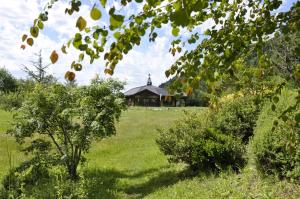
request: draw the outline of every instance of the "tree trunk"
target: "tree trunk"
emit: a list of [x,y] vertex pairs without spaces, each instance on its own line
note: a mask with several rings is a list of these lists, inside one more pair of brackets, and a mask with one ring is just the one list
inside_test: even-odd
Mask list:
[[65,164],[67,164],[68,172],[70,179],[75,180],[79,179],[79,177],[77,173],[77,168],[80,161],[81,153],[81,149],[79,149],[76,145],[72,151],[72,155],[71,153],[69,161]]
[[77,165],[73,162],[71,162],[68,166],[68,171],[69,177],[73,180],[77,180],[79,177],[77,173]]

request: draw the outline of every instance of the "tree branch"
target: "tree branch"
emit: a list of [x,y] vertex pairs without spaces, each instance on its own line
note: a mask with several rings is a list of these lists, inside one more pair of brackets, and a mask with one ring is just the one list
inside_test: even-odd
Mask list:
[[61,155],[65,155],[65,154],[55,139],[52,133],[47,129],[48,134],[56,146],[58,150],[61,154]]

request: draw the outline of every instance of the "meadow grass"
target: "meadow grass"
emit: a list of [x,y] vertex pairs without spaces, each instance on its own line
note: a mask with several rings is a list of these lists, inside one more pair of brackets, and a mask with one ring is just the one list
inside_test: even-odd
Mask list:
[[[188,170],[186,166],[182,164],[170,164],[165,156],[160,152],[158,147],[155,142],[158,135],[157,128],[167,128],[171,126],[173,122],[180,118],[184,115],[183,110],[190,111],[201,111],[201,108],[131,108],[124,112],[117,126],[117,135],[100,141],[94,141],[90,150],[86,156],[88,161],[84,167],[79,170],[84,173],[88,180],[87,189],[89,198],[117,199],[121,198],[136,199],[140,198],[157,199],[184,199],[221,198],[300,198],[300,186],[295,184],[270,178],[261,178],[253,165],[249,165],[240,173],[224,172],[219,175],[211,174],[195,174]],[[2,136],[0,138],[0,150],[1,154],[0,163],[0,178],[8,171],[8,155],[4,155],[9,151],[12,155],[12,161],[15,165],[27,158],[20,152],[18,152],[18,147],[9,135]],[[4,121],[8,121],[11,115],[2,111],[0,114],[0,125],[5,124],[1,127],[4,132],[8,126]]]
[[26,158],[21,152],[20,153],[19,147],[16,143],[14,138],[7,134],[6,132],[11,124],[13,117],[11,113],[4,111],[0,109],[0,161],[0,178],[2,178],[7,172],[10,168],[12,168],[27,159]]
[[0,109],[0,133],[2,133],[6,131],[10,125],[11,121],[12,123],[12,118],[13,118],[11,113],[5,111]]

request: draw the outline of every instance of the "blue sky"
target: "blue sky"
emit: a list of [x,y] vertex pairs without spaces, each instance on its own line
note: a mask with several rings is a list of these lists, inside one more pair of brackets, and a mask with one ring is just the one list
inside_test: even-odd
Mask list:
[[[0,0],[0,67],[4,66],[15,76],[21,78],[27,77],[22,70],[23,65],[30,66],[30,61],[34,59],[33,54],[42,49],[45,63],[49,63],[49,54],[54,50],[59,51],[63,43],[67,42],[77,30],[75,27],[75,23],[78,16],[82,16],[88,19],[88,27],[96,24],[105,25],[107,21],[107,14],[105,14],[108,10],[102,10],[103,18],[99,21],[95,22],[89,18],[89,9],[95,2],[100,8],[99,0],[83,0],[83,5],[80,11],[73,16],[65,15],[64,10],[68,5],[66,0],[58,2],[50,11],[49,16],[49,21],[45,23],[45,28],[41,33],[34,46],[28,48],[24,51],[20,49],[21,41],[21,36],[28,31],[34,20],[47,2],[47,0],[12,0],[8,2],[7,0]],[[148,73],[151,73],[153,84],[158,85],[167,80],[163,72],[177,59],[168,52],[172,38],[171,31],[169,26],[165,26],[158,32],[160,33],[155,43],[149,43],[147,38],[144,38],[141,46],[135,47],[123,60],[117,67],[115,72],[114,77],[127,82],[126,89],[146,84]],[[104,78],[106,77],[103,72],[105,64],[102,58],[90,65],[86,59],[82,72],[76,72],[78,84],[87,84],[97,74]],[[49,68],[49,72],[55,75],[60,81],[64,81],[63,78],[65,72],[70,69],[70,65],[73,60],[77,58],[78,52],[72,48],[67,50],[68,55],[59,54],[60,58],[58,62]],[[116,1],[112,1],[108,0],[108,8],[114,6],[124,14],[129,15],[142,9],[142,5],[135,5],[125,9],[120,6],[120,0]],[[280,8],[281,11],[288,9],[296,0],[283,0],[283,4]],[[212,25],[210,21],[201,26],[202,31]]]

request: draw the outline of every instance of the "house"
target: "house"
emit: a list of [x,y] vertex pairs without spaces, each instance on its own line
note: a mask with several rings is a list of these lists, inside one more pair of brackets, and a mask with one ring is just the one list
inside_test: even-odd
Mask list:
[[146,85],[144,86],[136,87],[129,90],[124,93],[125,97],[126,97],[127,103],[130,106],[181,106],[185,104],[186,96],[177,97],[168,93],[168,91],[163,88],[157,87],[152,85],[150,74],[149,75],[148,80]]

